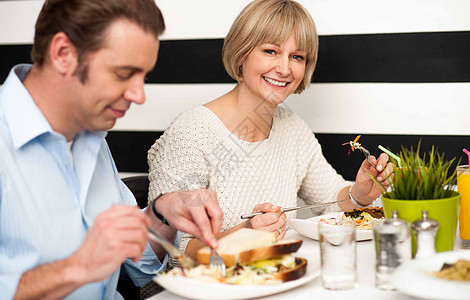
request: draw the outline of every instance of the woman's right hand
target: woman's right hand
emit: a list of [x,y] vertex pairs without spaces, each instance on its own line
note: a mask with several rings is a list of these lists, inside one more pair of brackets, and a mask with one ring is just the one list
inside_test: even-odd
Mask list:
[[248,220],[248,227],[258,230],[273,232],[278,240],[282,240],[286,233],[286,215],[281,209],[281,207],[274,205],[270,203],[263,203],[255,206],[252,212],[254,213],[259,212],[265,212],[264,214],[258,215]]

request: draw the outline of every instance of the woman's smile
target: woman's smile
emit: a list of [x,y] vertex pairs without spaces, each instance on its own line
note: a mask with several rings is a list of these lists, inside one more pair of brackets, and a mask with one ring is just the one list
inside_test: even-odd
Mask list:
[[285,81],[280,81],[264,76],[263,75],[264,80],[273,85],[280,87],[284,87],[288,84],[290,83]]

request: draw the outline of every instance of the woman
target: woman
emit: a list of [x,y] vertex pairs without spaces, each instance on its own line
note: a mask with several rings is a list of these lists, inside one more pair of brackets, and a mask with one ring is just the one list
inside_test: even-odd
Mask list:
[[[244,226],[274,232],[279,240],[284,238],[286,217],[295,217],[295,211],[287,215],[281,211],[280,207],[296,206],[298,196],[308,204],[347,199],[337,205],[331,205],[328,210],[349,210],[359,206],[371,204],[380,194],[369,173],[386,185],[385,179],[391,170],[386,153],[377,159],[373,158],[374,168],[365,160],[359,169],[354,186],[345,181],[327,162],[322,154],[320,145],[304,121],[297,115],[281,105],[291,93],[300,93],[309,85],[317,59],[318,39],[314,23],[308,11],[296,2],[285,0],[256,0],[245,7],[233,24],[224,42],[223,51],[223,60],[227,73],[239,83],[230,92],[202,106],[196,107],[180,115],[148,152],[150,186],[149,201],[167,192],[207,188],[215,190],[224,215],[221,236]],[[185,234],[180,247],[192,256],[202,243]],[[252,210],[266,212],[247,221],[240,220],[240,216]]]

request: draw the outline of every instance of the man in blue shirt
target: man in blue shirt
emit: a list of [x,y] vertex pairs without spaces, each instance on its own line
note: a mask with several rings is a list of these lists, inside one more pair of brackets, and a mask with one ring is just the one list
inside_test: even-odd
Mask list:
[[0,299],[121,299],[116,289],[121,263],[137,285],[143,285],[166,264],[166,252],[156,244],[147,242],[149,225],[177,244],[176,228],[193,234],[212,246],[216,246],[214,235],[220,230],[222,215],[215,192],[207,190],[192,191],[193,195],[205,194],[208,200],[198,206],[187,206],[174,194],[164,194],[152,203],[154,209],[139,210],[132,194],[120,179],[105,139],[106,133],[129,108],[131,103],[142,104],[145,100],[143,88],[145,76],[155,65],[159,46],[159,36],[164,30],[163,19],[153,0],[46,0],[38,18],[32,54],[34,65],[19,65],[12,69],[0,92]]

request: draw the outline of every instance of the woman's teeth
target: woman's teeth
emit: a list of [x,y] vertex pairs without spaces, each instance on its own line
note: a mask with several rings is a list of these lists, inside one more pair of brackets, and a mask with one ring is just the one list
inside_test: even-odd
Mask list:
[[287,83],[288,82],[283,82],[277,81],[267,77],[263,77],[266,81],[273,85],[280,86],[280,87],[284,87]]

